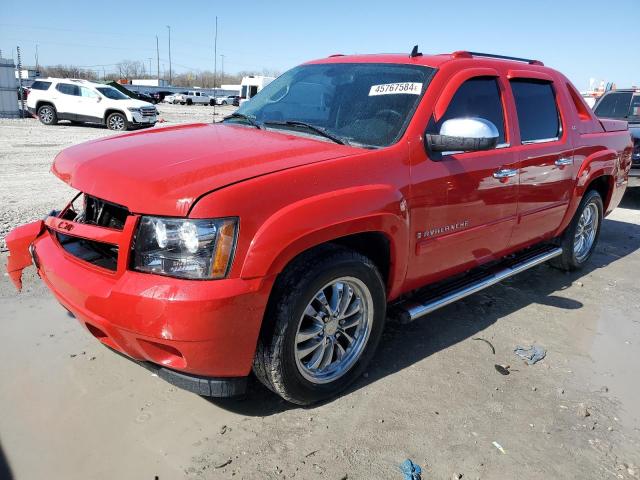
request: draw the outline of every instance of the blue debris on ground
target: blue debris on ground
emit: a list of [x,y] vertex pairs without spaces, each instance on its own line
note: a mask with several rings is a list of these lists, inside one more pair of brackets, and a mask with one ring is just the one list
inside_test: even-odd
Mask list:
[[401,470],[404,476],[404,480],[421,480],[421,467],[413,462],[409,459],[406,459],[401,465]]
[[515,354],[517,355],[527,362],[528,365],[532,365],[543,359],[546,355],[546,350],[543,348],[536,345],[532,345],[527,347],[523,347],[518,345],[514,350]]

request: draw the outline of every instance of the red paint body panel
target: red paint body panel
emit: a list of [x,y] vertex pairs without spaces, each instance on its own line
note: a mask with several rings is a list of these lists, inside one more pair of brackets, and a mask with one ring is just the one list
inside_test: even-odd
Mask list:
[[[586,189],[593,180],[605,176],[610,188],[605,203],[607,213],[617,206],[624,192],[631,160],[631,137],[619,124],[601,123],[588,111],[578,114],[564,76],[544,66],[458,54],[433,56],[381,55],[336,56],[310,63],[398,63],[429,66],[438,69],[401,139],[394,145],[374,150],[351,147],[282,132],[262,131],[244,126],[196,124],[127,134],[78,145],[58,154],[52,172],[78,190],[128,208],[131,213],[121,232],[55,218],[18,228],[8,236],[10,277],[19,286],[20,271],[31,262],[28,246],[33,245],[40,263],[40,275],[59,300],[102,342],[138,360],[146,360],[189,373],[220,377],[248,375],[268,299],[277,274],[297,255],[314,246],[350,235],[376,232],[388,239],[390,250],[387,296],[390,301],[416,288],[501,257],[529,245],[558,236],[570,222]],[[192,281],[135,272],[130,269],[130,252],[140,214],[202,218],[239,217],[239,233],[233,262],[226,280]],[[424,149],[424,131],[431,118],[442,116],[460,85],[477,75],[497,77],[505,116],[506,148],[482,152],[455,153],[436,162]],[[522,144],[509,77],[552,80],[563,125],[561,138],[541,144]],[[120,254],[115,272],[88,264],[70,255],[58,243],[52,231],[118,245]],[[419,233],[455,223],[464,225],[427,238]],[[517,176],[499,181],[491,174],[502,168],[517,169]],[[573,158],[572,164],[556,166],[558,158]]]

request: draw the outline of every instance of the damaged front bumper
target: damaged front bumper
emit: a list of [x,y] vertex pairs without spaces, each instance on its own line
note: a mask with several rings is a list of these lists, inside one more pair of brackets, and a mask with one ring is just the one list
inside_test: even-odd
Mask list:
[[[131,244],[138,218],[129,216],[122,231],[67,220],[59,216],[50,216],[44,221],[37,221],[15,229],[5,237],[9,252],[7,270],[12,281],[19,291],[22,287],[22,271],[33,263],[43,281],[62,305],[101,343],[135,361],[157,371],[158,375],[173,384],[201,395],[216,396],[230,396],[242,393],[252,366],[256,342],[273,279],[228,279],[206,282],[165,277],[134,271],[128,268]],[[117,267],[111,270],[77,257],[60,238],[98,239],[118,247]]]
[[16,228],[7,235],[5,240],[9,251],[9,255],[7,265],[7,271],[11,281],[20,292],[22,288],[22,273],[25,268],[33,264],[38,265],[33,250],[33,242],[44,232],[44,222],[40,220]]

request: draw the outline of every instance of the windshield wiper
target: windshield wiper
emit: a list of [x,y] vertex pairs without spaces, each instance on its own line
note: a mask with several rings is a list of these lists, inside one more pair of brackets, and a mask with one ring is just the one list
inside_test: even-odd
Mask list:
[[244,120],[252,126],[253,126],[258,129],[262,129],[262,126],[249,116],[241,113],[235,112],[223,118],[223,121],[230,119],[234,119],[235,118]]
[[343,145],[348,144],[347,140],[329,132],[323,128],[305,122],[299,121],[266,121],[262,124],[266,125],[285,126],[293,126],[302,127],[312,131],[339,144]]

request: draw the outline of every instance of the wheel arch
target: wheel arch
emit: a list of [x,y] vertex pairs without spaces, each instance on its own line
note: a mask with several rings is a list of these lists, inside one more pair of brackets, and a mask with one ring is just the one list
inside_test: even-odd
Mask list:
[[37,112],[39,108],[45,105],[49,105],[53,107],[56,111],[57,113],[57,109],[55,105],[52,101],[48,100],[38,100],[36,103],[35,108],[36,112]]
[[126,121],[129,121],[125,112],[116,108],[108,108],[105,112],[103,117],[103,121],[105,125],[106,123],[108,118],[111,114],[116,113],[122,114],[125,118]]
[[576,180],[565,216],[555,235],[560,235],[568,226],[576,212],[584,195],[591,189],[596,189],[602,197],[605,215],[609,212],[609,208],[615,188],[615,179],[614,172],[619,156],[615,150],[609,149],[602,149],[586,157],[580,166],[576,176]]

